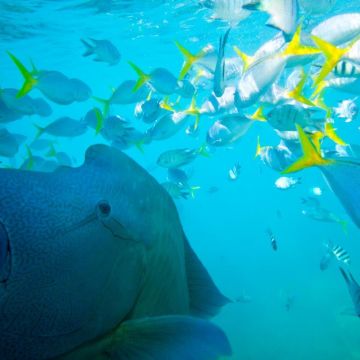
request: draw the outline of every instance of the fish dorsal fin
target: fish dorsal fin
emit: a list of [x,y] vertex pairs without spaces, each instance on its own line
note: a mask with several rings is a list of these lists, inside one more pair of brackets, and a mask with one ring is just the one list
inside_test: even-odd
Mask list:
[[209,274],[192,249],[186,238],[185,239],[185,257],[187,276],[189,293],[190,309],[190,313],[194,316],[205,318],[209,318],[215,316],[223,306],[230,302],[228,298],[221,294],[211,278]]

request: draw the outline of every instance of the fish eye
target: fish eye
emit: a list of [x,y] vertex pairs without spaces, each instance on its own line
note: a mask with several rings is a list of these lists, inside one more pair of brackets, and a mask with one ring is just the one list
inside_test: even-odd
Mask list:
[[110,215],[111,211],[111,207],[109,203],[107,201],[103,200],[99,202],[97,206],[98,208],[99,213],[102,217],[106,217]]
[[8,234],[3,224],[0,221],[0,283],[2,283],[6,282],[9,276],[10,268],[10,244]]

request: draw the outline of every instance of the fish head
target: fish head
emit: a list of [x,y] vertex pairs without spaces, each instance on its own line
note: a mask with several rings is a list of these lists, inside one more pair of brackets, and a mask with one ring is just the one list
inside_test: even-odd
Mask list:
[[[62,167],[51,173],[44,173],[2,169],[0,197],[0,309],[1,316],[0,331],[1,336],[0,353],[11,360],[13,345],[17,344],[17,358],[34,358],[39,359],[55,357],[70,350],[86,341],[93,339],[113,329],[133,308],[143,280],[145,242],[136,237],[145,230],[139,223],[140,213],[136,213],[141,207],[137,201],[137,186],[146,185],[142,180],[131,182],[134,163],[123,154],[105,146],[92,146],[87,152],[85,164],[78,168]],[[144,219],[144,226],[149,225]]]

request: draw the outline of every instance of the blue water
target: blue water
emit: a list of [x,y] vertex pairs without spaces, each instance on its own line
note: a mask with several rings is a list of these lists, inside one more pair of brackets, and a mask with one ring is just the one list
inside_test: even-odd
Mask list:
[[[175,199],[184,229],[194,249],[224,294],[234,299],[246,293],[252,300],[247,303],[237,303],[226,306],[214,321],[224,329],[233,347],[233,359],[254,360],[262,359],[273,360],[351,360],[360,359],[360,319],[343,315],[344,310],[352,307],[351,299],[335,262],[324,272],[320,271],[319,264],[324,252],[324,244],[329,240],[342,245],[352,256],[351,272],[360,280],[360,233],[325,182],[319,170],[314,168],[300,172],[301,183],[293,189],[282,191],[275,188],[274,183],[279,174],[263,165],[260,160],[254,158],[257,135],[268,145],[277,145],[278,139],[270,127],[260,123],[254,125],[242,140],[228,148],[219,148],[208,158],[199,157],[188,168],[193,173],[190,184],[200,186],[194,199]],[[148,6],[146,1],[110,2],[121,6],[98,13],[94,8],[63,10],[59,9],[82,1],[28,1],[0,1],[0,87],[20,88],[23,79],[5,51],[10,51],[29,66],[30,58],[39,69],[58,70],[70,77],[79,78],[89,85],[95,96],[108,98],[111,90],[125,80],[137,78],[126,61],[133,61],[145,71],[164,66],[174,74],[179,74],[183,59],[173,43],[177,39],[194,53],[210,42],[217,46],[219,37],[228,26],[226,22],[211,20],[211,10],[199,6],[197,1],[153,1]],[[204,117],[201,121],[200,133],[197,138],[187,137],[182,131],[169,139],[144,146],[144,154],[134,147],[125,151],[150,172],[160,182],[166,181],[166,170],[156,166],[157,157],[165,150],[185,147],[196,148],[204,143],[206,132],[214,120]],[[231,32],[228,49],[235,45],[250,54],[275,35],[276,31],[265,26],[266,14],[256,13],[241,22]],[[66,106],[51,104],[53,112],[50,118],[27,117],[6,125],[9,130],[23,134],[32,139],[36,134],[34,124],[45,125],[62,115],[80,119],[97,103],[92,99],[84,103],[76,103]],[[315,186],[322,188],[321,205],[349,222],[347,236],[339,224],[314,221],[302,215],[301,199],[310,195],[310,189]],[[79,38],[110,39],[123,55],[120,63],[113,68],[81,56],[84,50]],[[85,151],[91,144],[107,142],[90,129],[84,136],[72,139],[61,139],[56,142],[56,150],[67,152],[78,166],[82,163]],[[318,23],[331,15],[360,10],[359,1],[338,1],[330,14],[324,14],[310,18],[308,26]],[[349,143],[359,143],[358,120],[350,124],[336,123],[339,132]],[[134,105],[113,107],[112,111],[129,120],[137,129],[146,130],[146,125],[134,117]],[[5,166],[18,167],[27,155],[23,146],[14,160],[2,159]],[[241,171],[238,181],[228,181],[228,171],[237,162],[241,163]],[[269,226],[276,237],[279,249],[273,252],[266,230]],[[332,104],[352,96],[330,93],[327,100]],[[286,303],[289,297],[294,297],[293,306],[287,312]],[[211,195],[207,190],[214,185],[219,189]],[[40,95],[35,89],[31,94]]]

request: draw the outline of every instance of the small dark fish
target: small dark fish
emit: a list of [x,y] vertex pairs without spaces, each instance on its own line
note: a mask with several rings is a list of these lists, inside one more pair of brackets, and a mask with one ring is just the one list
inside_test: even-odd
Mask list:
[[271,229],[269,228],[268,227],[267,231],[266,231],[270,239],[271,246],[274,251],[277,251],[278,249],[277,241]]
[[184,170],[177,168],[168,168],[168,181],[173,182],[177,184],[181,184],[182,186],[187,187],[188,182],[189,178],[188,174]]
[[115,65],[120,61],[121,57],[120,53],[113,43],[107,40],[102,40],[90,39],[90,42],[83,39],[81,41],[87,49],[83,55],[85,57],[95,54],[94,61],[99,62],[104,62],[109,64],[110,66]]
[[328,250],[321,259],[320,262],[320,269],[321,271],[325,271],[329,266],[333,258],[330,252]]
[[220,189],[216,186],[211,186],[207,191],[208,194],[213,194],[218,192],[219,190]]
[[286,311],[288,311],[288,312],[293,308],[295,300],[295,296],[293,295],[288,295],[286,299],[285,306]]

